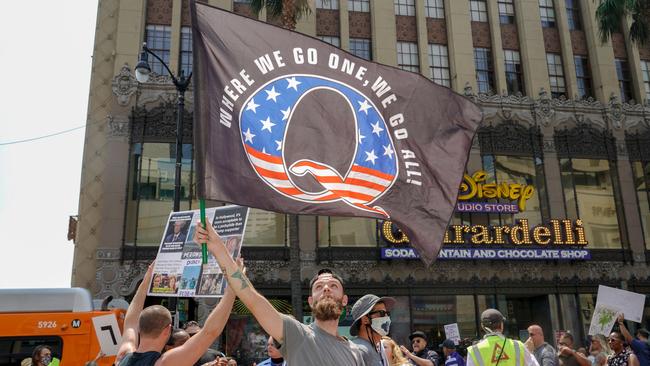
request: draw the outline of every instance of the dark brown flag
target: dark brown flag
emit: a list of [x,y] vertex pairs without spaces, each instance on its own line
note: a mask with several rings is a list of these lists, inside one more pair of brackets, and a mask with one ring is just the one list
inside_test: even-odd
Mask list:
[[344,216],[358,216],[392,220],[405,232],[425,263],[431,264],[437,257],[445,231],[453,211],[473,136],[481,118],[481,111],[472,102],[448,89],[437,85],[420,75],[364,60],[316,39],[202,4],[193,5],[193,24],[196,150],[198,156],[197,173],[200,197],[285,213]]

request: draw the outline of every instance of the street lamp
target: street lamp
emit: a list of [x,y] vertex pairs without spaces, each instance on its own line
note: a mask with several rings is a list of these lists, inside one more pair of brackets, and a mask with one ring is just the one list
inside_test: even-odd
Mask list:
[[153,52],[143,43],[142,49],[139,60],[135,68],[136,79],[141,83],[148,81],[151,72],[151,68],[148,63],[148,54],[150,54],[162,64],[169,74],[177,91],[177,103],[178,107],[177,112],[176,141],[175,185],[174,188],[173,211],[180,211],[181,170],[182,166],[182,146],[183,120],[185,99],[184,94],[187,89],[191,79],[192,73],[190,72],[189,76],[185,77],[184,73],[181,69],[180,76],[176,78],[166,63],[157,55]]

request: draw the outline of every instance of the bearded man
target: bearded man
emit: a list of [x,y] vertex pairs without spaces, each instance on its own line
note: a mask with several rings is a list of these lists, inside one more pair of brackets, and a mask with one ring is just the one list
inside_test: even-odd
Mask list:
[[288,365],[330,366],[334,365],[357,366],[365,366],[360,350],[355,344],[338,334],[339,318],[348,302],[348,297],[344,294],[343,280],[329,269],[321,269],[310,282],[311,294],[308,300],[315,321],[310,325],[305,325],[291,317],[278,312],[265,297],[258,293],[233,259],[227,247],[210,224],[205,228],[197,222],[194,241],[198,243],[207,243],[208,248],[219,264],[230,287],[251,312],[262,327],[276,342],[276,347],[280,352]]

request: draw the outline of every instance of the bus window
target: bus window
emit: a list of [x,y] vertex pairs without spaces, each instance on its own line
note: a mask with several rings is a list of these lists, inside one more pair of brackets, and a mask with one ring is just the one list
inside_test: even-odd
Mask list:
[[52,356],[60,360],[62,359],[63,343],[62,338],[57,336],[36,336],[32,337],[0,337],[0,366],[20,366],[22,361],[30,358],[34,349],[39,345],[48,345],[52,350]]

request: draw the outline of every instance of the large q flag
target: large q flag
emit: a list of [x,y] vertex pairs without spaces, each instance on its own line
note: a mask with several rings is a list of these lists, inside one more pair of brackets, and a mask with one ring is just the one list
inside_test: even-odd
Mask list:
[[192,2],[195,108],[195,135],[199,197],[285,213],[366,217],[394,221],[406,233],[426,264],[431,264],[437,256],[455,204],[473,136],[482,118],[479,108],[469,100],[419,75],[362,59],[314,38],[244,17],[200,3]]

